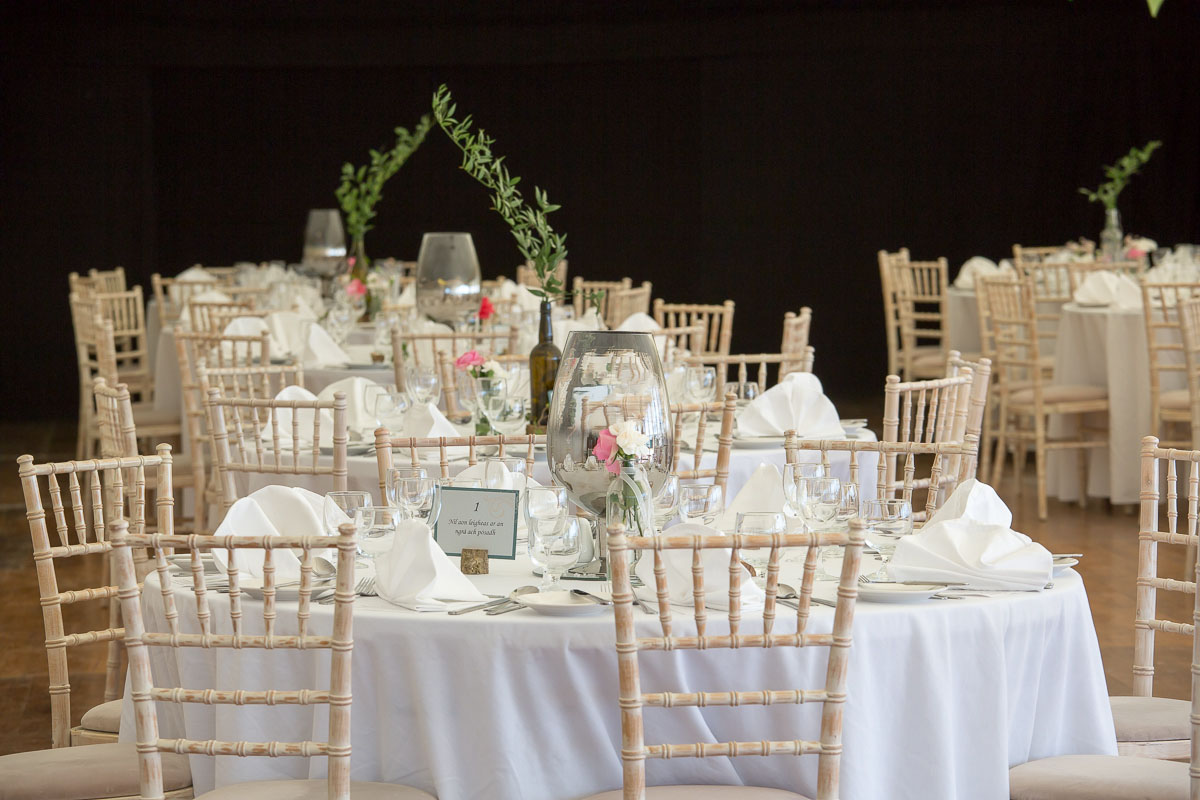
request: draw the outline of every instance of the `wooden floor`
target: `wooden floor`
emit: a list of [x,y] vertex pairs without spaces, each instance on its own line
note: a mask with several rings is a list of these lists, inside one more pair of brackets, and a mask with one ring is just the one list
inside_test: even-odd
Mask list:
[[[0,718],[10,721],[0,729],[0,754],[48,747],[50,714],[42,623],[28,531],[15,460],[22,453],[32,453],[37,461],[70,459],[74,451],[74,422],[0,425],[0,578],[9,607],[0,617]],[[1018,499],[1011,477],[997,488],[1014,511],[1014,527],[1056,552],[1085,552],[1079,569],[1085,580],[1104,661],[1110,695],[1131,692],[1132,624],[1137,555],[1137,516],[1122,509],[1111,510],[1104,501],[1092,500],[1086,511],[1051,500],[1049,521],[1037,521],[1032,469],[1027,469],[1023,495]],[[1191,638],[1159,634],[1156,694],[1179,698],[1189,698]],[[72,704],[76,723],[81,713],[102,700],[105,650],[102,646],[71,651]],[[60,567],[60,587],[66,589],[101,584],[99,567],[96,563]],[[67,631],[104,626],[108,615],[96,602],[74,610],[87,616],[67,617]],[[1191,598],[1162,594],[1159,609],[1177,620],[1191,620]],[[1162,548],[1160,574],[1183,579],[1183,548]]]

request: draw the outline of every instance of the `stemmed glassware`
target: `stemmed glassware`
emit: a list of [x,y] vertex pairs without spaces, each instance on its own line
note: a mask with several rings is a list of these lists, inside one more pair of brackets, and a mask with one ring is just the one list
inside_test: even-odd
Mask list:
[[329,535],[338,535],[338,525],[344,522],[343,513],[355,525],[357,534],[359,555],[368,558],[374,558],[388,548],[385,539],[387,531],[383,529],[373,529],[375,513],[370,494],[364,491],[334,491],[326,494],[323,509],[323,522]]
[[434,401],[440,388],[440,379],[436,368],[414,365],[407,368],[407,386],[415,401],[419,404],[425,404]]
[[388,428],[394,432],[402,429],[404,417],[411,405],[408,395],[404,392],[398,390],[392,385],[387,387],[368,387],[373,396],[373,410],[380,425]]
[[503,415],[508,396],[508,379],[500,374],[490,377],[481,377],[474,379],[478,408],[488,423],[490,427],[495,428],[494,422]]
[[426,477],[405,477],[396,479],[394,492],[405,519],[414,520],[432,525],[436,520],[433,516],[436,497],[436,484],[434,480]]
[[520,476],[524,478],[526,474],[526,464],[524,458],[508,456],[501,456],[488,458],[483,460],[483,488],[502,488],[503,478],[506,471],[512,477]]
[[[784,483],[785,497],[785,513],[800,519],[809,531],[814,532],[828,531],[832,529],[842,503],[841,486],[839,479],[832,477],[802,477]],[[818,552],[818,579],[828,579],[832,577],[823,568],[823,553]],[[789,561],[794,560],[794,556],[790,556]]]
[[528,549],[531,561],[544,571],[539,587],[540,592],[561,590],[560,580],[565,571],[576,564],[580,555],[584,521],[577,517],[564,515],[560,518],[531,520],[528,530]]
[[[737,514],[735,532],[739,534],[768,534],[785,533],[788,527],[784,515],[779,512],[746,512]],[[760,586],[765,586],[766,574],[770,553],[770,548],[758,548],[740,550],[741,559],[755,570],[755,582]]]
[[887,566],[891,559],[900,538],[913,534],[912,506],[910,502],[902,499],[872,499],[863,501],[861,514],[868,526],[866,532],[866,543],[879,551],[881,564],[877,572],[873,573],[872,578],[884,579],[887,575]]
[[681,489],[678,475],[668,475],[659,490],[654,496],[654,520],[656,531],[661,532],[666,524],[679,513],[681,498]]
[[705,525],[711,525],[720,515],[724,508],[724,499],[722,489],[719,485],[713,484],[696,483],[680,485],[680,512],[687,522],[699,522]]
[[717,371],[715,367],[695,366],[688,369],[686,377],[686,390],[694,402],[711,402],[716,398],[717,388]]

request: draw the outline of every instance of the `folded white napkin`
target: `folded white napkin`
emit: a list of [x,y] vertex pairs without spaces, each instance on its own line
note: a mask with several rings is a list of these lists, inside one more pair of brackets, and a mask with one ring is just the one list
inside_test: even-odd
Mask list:
[[500,295],[505,298],[512,297],[516,298],[518,308],[522,311],[540,311],[542,299],[531,292],[528,288],[523,285],[512,283],[511,295]]
[[411,282],[404,286],[397,299],[397,305],[404,307],[413,307],[416,305],[415,284]]
[[561,350],[565,349],[566,342],[570,333],[576,331],[589,331],[604,330],[604,326],[596,310],[592,308],[585,312],[581,318],[574,320],[557,320],[552,322],[554,344]]
[[1010,528],[1011,514],[992,488],[975,480],[970,480],[959,485],[943,509],[936,513],[917,534],[900,539],[888,568],[892,580],[963,583],[969,588],[993,589],[1041,590],[1051,579],[1053,572],[1052,556],[1046,548]]
[[[729,569],[732,550],[727,549],[706,549],[700,552],[704,575],[704,603],[707,608],[718,610],[729,610]],[[671,605],[694,607],[694,589],[692,571],[693,550],[664,550],[662,554],[667,576],[667,584]],[[638,597],[652,603],[656,601],[656,579],[654,573],[654,554],[646,551],[634,571],[645,585],[637,590]],[[753,581],[743,565],[740,583],[742,611],[763,609],[766,594]],[[720,531],[699,524],[683,523],[671,527],[670,534],[674,536],[720,535]]]
[[180,311],[179,324],[185,330],[191,330],[191,317],[190,304],[194,302],[210,303],[212,302],[223,303],[227,303],[231,302],[229,296],[222,292],[215,289],[209,289],[185,298]]
[[283,266],[276,264],[252,265],[237,272],[237,281],[240,285],[252,288],[266,287],[288,279],[288,272]]
[[[224,336],[247,336],[258,337],[266,330],[269,334],[269,329],[265,321],[260,317],[236,317],[230,321],[222,332]],[[234,345],[228,342],[222,342],[222,353],[226,359],[233,359],[235,354]],[[275,341],[273,337],[269,337],[268,346],[271,353],[279,354],[283,352],[281,345]],[[246,352],[245,345],[236,349],[237,353],[242,354]],[[252,353],[257,354],[256,348]]]
[[[631,331],[652,333],[661,330],[661,326],[648,314],[641,312],[637,312],[625,318],[616,329],[620,331]],[[668,340],[666,336],[655,336],[655,343],[661,359],[665,359],[667,355]]]
[[[293,446],[292,433],[293,411],[289,408],[280,408],[273,411],[278,426],[280,449],[288,450],[297,449],[304,450],[312,447],[313,420],[314,409],[299,409],[296,413],[299,441]],[[317,396],[300,386],[292,385],[283,388],[276,396],[275,400],[288,401],[317,401]],[[320,409],[320,447],[332,447],[334,422],[331,410]],[[269,418],[260,431],[260,436],[264,441],[271,442],[274,438],[274,428]]]
[[200,265],[193,265],[180,273],[175,277],[176,282],[216,282],[217,278]]
[[977,280],[1014,274],[1015,270],[1009,260],[1004,260],[998,265],[989,259],[978,255],[967,260],[960,269],[953,283],[954,287],[963,290],[970,290],[974,288]]
[[318,324],[311,324],[307,341],[302,341],[304,324],[309,316],[293,311],[277,311],[267,315],[266,320],[274,341],[278,341],[285,349],[284,353],[299,357],[303,365],[308,368],[318,368],[344,366],[350,359],[344,350],[336,344],[326,330]]
[[717,526],[723,531],[734,531],[737,514],[749,512],[777,512],[782,511],[785,500],[780,470],[772,464],[763,462],[759,465],[732,500],[727,500],[726,509],[718,520]]
[[737,432],[740,437],[760,437],[781,436],[788,430],[795,430],[799,436],[814,438],[844,438],[837,411],[832,402],[825,396],[819,379],[812,373],[789,373],[781,382],[750,402],[737,418]]
[[1094,306],[1109,306],[1120,309],[1140,308],[1143,304],[1140,286],[1128,277],[1104,269],[1089,274],[1073,295],[1073,300],[1081,305]]
[[443,611],[449,602],[483,602],[487,600],[461,572],[434,540],[429,525],[415,520],[407,520],[398,524],[392,547],[389,551],[375,558],[377,594],[391,603],[416,611]]
[[[347,427],[351,441],[373,441],[374,431],[380,425],[372,406],[376,393],[371,391],[372,386],[378,389],[378,384],[361,377],[352,377],[337,381],[328,385],[317,395],[317,399],[323,401],[332,401],[337,392],[345,392],[347,404]],[[324,430],[321,436],[324,440]]]
[[[270,485],[236,501],[230,508],[214,535],[273,536],[309,536],[328,535],[324,514],[325,499],[320,495],[302,488],[274,485]],[[290,549],[274,550],[272,559],[276,570],[275,579],[278,584],[300,578],[300,560]],[[236,554],[236,562],[240,574],[260,578],[263,574],[264,555],[262,550],[239,550]],[[214,562],[222,573],[227,570],[228,549],[211,550]],[[335,507],[329,511],[329,518],[339,524],[352,521],[339,509]],[[327,558],[337,551],[314,551],[314,555],[322,555]]]
[[[402,437],[415,438],[448,437],[456,437],[461,434],[455,427],[437,408],[432,402],[421,405],[416,405],[405,414],[403,429],[398,435]],[[449,448],[449,452],[461,450],[464,455],[467,450],[466,446],[459,448]],[[428,451],[431,458],[437,458],[436,451]]]
[[[415,356],[418,363],[425,367],[430,368],[437,364],[437,350],[441,349],[449,351],[451,347],[448,341],[436,342],[418,339],[415,343],[410,343],[410,348],[415,344],[417,348],[417,354],[409,353],[410,360]],[[430,334],[453,333],[453,329],[449,326],[421,316],[412,322],[407,332],[415,334]]]

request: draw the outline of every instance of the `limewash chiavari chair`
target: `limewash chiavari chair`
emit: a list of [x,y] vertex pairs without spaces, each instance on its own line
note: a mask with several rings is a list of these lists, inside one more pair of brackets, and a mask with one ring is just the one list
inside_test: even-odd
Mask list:
[[[208,505],[220,506],[219,485],[215,473],[215,458],[211,451],[211,439],[207,429],[205,395],[197,374],[198,364],[216,370],[231,368],[270,368],[270,332],[264,331],[258,336],[230,336],[189,332],[177,328],[175,332],[176,353],[180,371],[184,413],[184,425],[189,445],[194,506],[193,524],[197,533],[207,533]],[[296,381],[302,383],[302,374]]]
[[[1087,449],[1107,447],[1107,433],[1081,427],[1078,438],[1049,439],[1047,433],[1049,416],[1053,414],[1079,415],[1079,425],[1084,425],[1083,414],[1109,411],[1107,391],[1102,387],[1083,385],[1046,385],[1039,349],[1041,336],[1031,279],[1018,280],[988,280],[987,294],[996,344],[996,365],[1009,388],[999,398],[999,427],[992,477],[994,483],[1000,480],[1008,442],[1017,445],[1014,461],[1017,494],[1021,492],[1021,470],[1026,445],[1032,443],[1035,450],[1039,519],[1047,519],[1046,478],[1046,453],[1052,450],[1076,450],[1080,477],[1080,505],[1085,507],[1087,494]],[[1026,382],[1018,389],[1015,384],[1020,381]]]
[[[81,460],[94,454],[95,450],[94,419],[94,407],[91,395],[91,386],[94,378],[101,370],[96,343],[96,326],[100,324],[93,305],[77,292],[72,292],[69,298],[76,352],[79,399],[76,458]],[[115,344],[111,353],[111,362],[104,365],[107,374],[116,374]]]
[[[109,628],[66,634],[62,606],[116,598],[116,586],[63,590],[59,585],[56,563],[65,559],[86,560],[88,556],[103,559],[103,574],[110,578],[107,558],[112,546],[106,535],[105,521],[125,515],[139,532],[144,527],[148,510],[160,529],[171,530],[172,500],[169,445],[159,445],[157,456],[135,456],[37,464],[29,454],[17,458],[31,537],[44,623],[49,675],[53,748],[117,741],[124,677],[119,609],[115,601],[109,604]],[[107,645],[104,703],[84,713],[80,725],[72,728],[71,689],[67,652],[69,648],[93,645]],[[146,470],[152,471],[151,498],[147,499]],[[53,542],[46,517],[52,520],[54,535]],[[68,483],[64,492],[61,475]],[[0,766],[0,777],[7,771]]]
[[700,325],[704,326],[704,333],[698,350],[693,350],[693,355],[728,355],[731,347],[735,306],[734,300],[727,300],[719,305],[665,303],[660,297],[653,302],[653,316],[658,325],[665,327],[678,327]]
[[705,329],[703,325],[693,325],[678,327],[665,327],[650,332],[660,344],[660,351],[665,361],[670,359],[677,352],[684,351],[688,354],[698,352],[702,349],[703,340]]
[[486,357],[490,354],[516,353],[520,331],[517,325],[506,331],[490,330],[448,332],[416,333],[404,331],[394,326],[391,333],[393,353],[401,353],[402,357],[393,359],[398,370],[405,360],[418,366],[437,367],[436,352],[445,349],[453,360],[471,350],[476,350]]
[[599,318],[611,327],[616,327],[610,323],[611,298],[615,291],[632,289],[632,279],[628,277],[615,281],[588,281],[577,275],[572,282],[571,298],[577,318],[581,317],[588,309],[587,294],[594,292],[603,292],[598,301],[598,310]]
[[909,259],[893,265],[891,273],[899,330],[899,348],[900,374],[907,380],[941,376],[948,351],[945,303],[948,275],[947,261],[944,257],[931,261],[916,261]]
[[[469,377],[457,368],[454,360],[447,352],[439,350],[437,354],[438,367],[440,378],[440,393],[447,418],[454,420],[465,420],[469,414],[460,407],[457,394],[461,381]],[[507,369],[520,368],[528,369],[528,354],[508,353],[506,354],[485,356],[489,359],[496,361]],[[401,381],[404,364],[393,366],[398,388],[402,389],[406,386]]]
[[118,266],[111,270],[90,269],[88,276],[95,291],[102,293],[116,293],[128,291],[124,267]]
[[[671,404],[669,410],[673,431],[674,472],[680,479],[689,481],[712,478],[714,483],[721,487],[723,497],[727,490],[737,398],[734,393],[728,393],[724,400],[705,403],[693,403]],[[718,447],[714,468],[701,469],[704,450],[707,416],[721,412],[717,441]],[[685,445],[684,434],[694,432],[695,439],[692,448],[692,470],[682,469],[682,453]],[[694,415],[696,420],[696,427],[692,429],[690,422],[684,423]]]
[[[151,441],[182,437],[182,428],[178,413],[173,410],[157,410],[151,402],[142,402],[131,405],[132,420],[140,438],[145,441]],[[120,384],[128,386],[121,379],[111,322],[96,316],[92,328],[95,334],[94,342],[96,357],[96,368],[95,377],[103,378],[110,387]],[[136,444],[132,450],[121,455],[137,455]],[[180,466],[177,460],[175,472],[179,472]]]
[[[350,800],[351,796],[395,800],[435,800],[429,793],[401,785],[351,781],[351,731],[354,580],[356,543],[353,524],[342,524],[337,536],[214,536],[129,533],[123,520],[112,524],[113,554],[126,630],[140,772],[140,797],[146,800],[164,798],[163,761],[172,754],[253,757],[327,757],[326,779],[257,781],[222,787],[206,797],[286,798],[290,800]],[[259,650],[266,659],[274,652],[329,651],[329,684],[327,689],[231,689],[164,687],[155,684],[151,670],[150,647]],[[157,703],[197,703],[212,706],[279,705],[328,706],[327,741],[225,741],[159,737]],[[142,614],[130,550],[146,547],[152,550],[160,584],[167,631],[148,631]],[[324,625],[312,619],[314,551],[332,546],[337,548],[336,584],[331,632],[323,633]],[[295,623],[279,614],[273,551],[284,548],[295,549],[301,562]],[[229,562],[229,621],[214,614],[208,599],[200,554],[217,549],[226,549]],[[262,623],[246,618],[236,564],[238,552],[261,551],[263,560]],[[193,600],[177,597],[165,553],[171,549],[190,552]]]
[[156,301],[161,330],[167,330],[180,322],[183,310],[192,297],[210,291],[216,290],[228,295],[234,287],[234,274],[224,273],[217,268],[206,268],[214,280],[204,281],[190,281],[167,277],[155,272],[151,277],[152,290]]
[[[519,285],[537,288],[541,287],[532,261],[526,261],[525,263],[517,266],[515,273],[515,282]],[[567,284],[568,260],[563,258],[556,266],[554,272],[561,285],[565,288]]]
[[[786,431],[784,447],[786,463],[795,464],[801,461],[801,452],[817,453],[816,459],[802,459],[822,463],[828,475],[831,467],[830,453],[847,451],[849,459],[849,482],[860,488],[859,499],[870,499],[861,491],[863,460],[860,454],[873,454],[876,461],[876,499],[896,498],[910,501],[914,512],[914,521],[919,523],[935,512],[943,499],[951,494],[958,483],[965,479],[969,456],[977,451],[978,441],[974,435],[968,433],[961,442],[942,442],[938,443],[869,441],[837,439],[827,440],[802,439],[793,431]],[[943,492],[926,492],[924,506],[914,499],[914,494],[923,486],[942,486]],[[902,461],[903,467],[895,469],[900,478],[888,487],[888,463]],[[958,473],[950,472],[948,464],[958,464]],[[918,469],[929,476],[917,478]]]
[[[963,442],[965,438],[974,372],[968,367],[960,367],[960,374],[953,377],[919,381],[901,382],[898,376],[892,375],[886,377],[882,437],[884,442]],[[974,474],[960,476],[958,456],[950,456],[947,461],[941,480],[953,484]],[[887,486],[891,489],[898,488],[896,482],[896,454],[887,458]],[[932,485],[923,479],[913,482],[912,489],[930,489]],[[978,429],[974,433],[978,437]]]
[[893,254],[883,250],[878,251],[877,258],[881,284],[885,321],[885,329],[888,354],[888,374],[897,374],[901,371],[902,363],[900,347],[900,323],[896,293],[896,281],[895,276],[896,268],[909,261],[910,256],[907,248],[902,248]]
[[1013,263],[1020,270],[1021,263],[1035,263],[1059,257],[1065,250],[1075,256],[1080,257],[1094,256],[1095,243],[1085,239],[1077,242],[1068,242],[1062,245],[1042,246],[1024,246],[1017,244],[1013,244]]
[[1098,272],[1110,272],[1130,278],[1135,283],[1140,283],[1147,267],[1143,261],[1119,261],[1111,262],[1093,261],[1091,262],[1069,262],[1067,266],[1072,294],[1078,289],[1090,274]]
[[202,333],[221,333],[232,319],[243,316],[252,316],[265,317],[267,311],[255,311],[255,304],[250,300],[227,301],[203,301],[193,300],[188,303],[187,307],[191,331]]
[[[776,374],[776,384],[787,375],[782,370],[785,364],[790,364],[796,367],[793,372],[812,372],[815,359],[815,348],[807,345],[804,352],[798,359],[796,354],[786,353],[690,356],[681,359],[686,364],[696,366],[715,366],[719,377],[727,387],[736,385],[739,398],[744,395],[744,387],[751,382],[756,383],[760,391],[765,391],[772,385],[769,380],[768,365],[778,365],[779,370]],[[749,367],[757,364],[757,370],[752,380]],[[736,367],[734,379],[730,380],[730,371]]]
[[[1164,449],[1153,436],[1142,439],[1142,478],[1134,662],[1134,697],[1111,697],[1120,756],[1078,755],[1034,760],[1011,768],[1009,778],[1011,800],[1095,800],[1099,798],[1148,798],[1168,800],[1200,797],[1200,599],[1197,593],[1196,560],[1187,561],[1190,580],[1163,578],[1156,573],[1158,544],[1185,545],[1194,552],[1197,542],[1198,508],[1200,504],[1200,451]],[[1152,697],[1155,633],[1179,634],[1192,638],[1191,701]],[[1160,619],[1156,603],[1159,590],[1193,595],[1191,622]],[[1165,531],[1160,516],[1160,475],[1165,466],[1167,486]]]
[[1200,296],[1200,282],[1172,282],[1168,283],[1142,283],[1143,310],[1149,359],[1152,434],[1163,438],[1165,443],[1178,446],[1196,446],[1195,440],[1167,435],[1171,424],[1182,426],[1190,424],[1192,417],[1189,389],[1164,390],[1164,383],[1168,379],[1186,372],[1186,349],[1182,341],[1182,306]]
[[785,314],[781,347],[781,353],[798,356],[795,361],[784,362],[780,368],[780,378],[791,372],[798,371],[812,371],[811,364],[805,370],[803,363],[808,351],[811,328],[812,310],[809,306],[801,307],[799,315],[790,311]]
[[375,430],[375,442],[381,502],[386,500],[386,485],[388,473],[396,463],[397,453],[402,453],[406,463],[414,467],[425,467],[431,471],[434,462],[430,458],[422,459],[422,453],[436,453],[439,477],[450,478],[450,462],[457,459],[450,448],[466,448],[466,466],[473,466],[478,463],[478,448],[497,447],[497,457],[504,457],[509,446],[523,450],[527,475],[532,475],[535,457],[535,446],[545,445],[546,439],[545,434],[504,435],[500,434],[476,436],[414,438],[395,436],[385,428]]
[[606,325],[610,328],[615,329],[630,316],[636,313],[649,315],[651,302],[652,284],[648,281],[644,281],[641,285],[636,287],[615,289],[610,291],[607,298],[607,315],[604,320]]
[[988,454],[984,447],[989,433],[987,411],[990,404],[992,371],[990,358],[980,357],[978,361],[965,360],[957,350],[951,350],[947,362],[946,376],[951,378],[970,370],[972,382],[968,400],[968,407],[965,434],[973,434],[978,437],[979,447],[978,452],[969,457],[964,474],[966,478],[976,477],[980,462],[986,464]]
[[1190,410],[1190,421],[1192,441],[1192,447],[1200,447],[1200,296],[1181,303],[1178,308],[1187,375]]
[[145,309],[141,286],[135,286],[132,290],[114,293],[95,293],[92,299],[96,313],[112,323],[121,381],[129,386],[131,391],[143,402],[152,400],[153,383],[148,359],[146,326],[144,315]]
[[[642,800],[662,796],[695,798],[802,798],[789,791],[743,786],[680,786],[668,795],[646,786],[646,759],[691,757],[700,758],[815,754],[819,757],[815,800],[838,799],[849,658],[865,528],[863,521],[854,518],[847,532],[756,535],[671,536],[629,537],[620,525],[609,529],[609,551],[612,564],[622,741],[623,789],[594,795],[587,800]],[[794,660],[802,648],[828,649],[825,679],[822,688],[744,691],[642,691],[639,661],[643,652],[675,652],[675,657],[699,662],[709,650],[732,650],[724,659],[761,648],[781,651],[778,657]],[[814,703],[822,707],[817,739],[712,741],[684,744],[645,744],[642,708],[688,708],[795,705]],[[817,554],[821,547],[842,548],[843,558],[831,633],[816,633],[809,631]],[[661,636],[638,636],[635,631],[630,552],[652,551]],[[728,617],[720,632],[709,632],[701,555],[705,549],[730,550]],[[769,548],[764,607],[760,623],[749,618],[743,626],[741,550]],[[692,591],[696,599],[693,611],[676,624],[672,612],[663,551],[692,551]],[[777,617],[781,553],[794,548],[807,548],[793,629],[784,616]]]
[[70,294],[77,294],[86,299],[90,297],[90,295],[94,290],[94,280],[89,276],[82,276],[77,272],[71,271],[68,276]]
[[[345,392],[337,392],[331,401],[230,397],[208,384],[208,371],[202,367],[199,372],[202,385],[207,386],[207,412],[221,492],[222,512],[227,511],[239,497],[236,476],[243,474],[282,475],[331,475],[332,491],[345,491],[347,486],[347,417]],[[321,411],[332,412],[332,463],[321,464]],[[285,411],[290,420],[280,423],[280,413]]]

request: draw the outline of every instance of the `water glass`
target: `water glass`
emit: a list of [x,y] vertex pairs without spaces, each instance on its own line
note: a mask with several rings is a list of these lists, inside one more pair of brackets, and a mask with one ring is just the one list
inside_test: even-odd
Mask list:
[[381,540],[388,532],[384,529],[374,529],[374,510],[370,493],[363,491],[337,491],[326,494],[323,509],[323,522],[329,535],[339,535],[338,526],[346,521],[346,516],[355,525],[358,541],[359,555],[373,559],[379,552],[386,548]]
[[879,551],[881,563],[880,568],[872,577],[884,578],[887,574],[887,565],[893,554],[900,538],[911,535],[913,531],[913,524],[911,502],[900,499],[873,499],[862,501],[862,516],[868,526],[865,532],[867,544]]
[[[768,534],[787,533],[787,524],[783,514],[778,512],[746,512],[736,514],[735,534]],[[759,548],[757,549],[741,549],[740,554],[742,561],[752,567],[755,573],[755,582],[760,586],[765,586],[766,578],[766,570],[769,562],[770,548]]]
[[546,486],[544,487],[531,487],[523,493],[522,502],[523,512],[527,528],[532,531],[535,527],[551,532],[555,527],[564,525],[569,514],[569,499],[565,488],[557,486]]
[[431,519],[435,508],[436,486],[434,480],[422,477],[406,477],[395,480],[395,494],[405,519],[414,520],[432,525],[437,519]]
[[395,386],[389,387],[370,388],[368,397],[373,396],[373,408],[376,418],[381,426],[386,427],[393,431],[399,431],[402,427],[405,414],[409,410],[411,402],[406,393],[395,390]]
[[698,522],[705,525],[710,525],[714,522],[724,509],[724,499],[721,487],[715,484],[698,484],[683,484],[680,489],[680,512],[686,522]]
[[435,401],[440,387],[440,380],[437,369],[430,367],[425,367],[418,365],[408,367],[406,375],[408,388],[417,403],[423,404]]
[[688,369],[686,379],[686,390],[694,402],[711,402],[716,398],[717,388],[717,372],[715,367],[695,366]]
[[558,522],[548,522],[543,525],[541,521],[529,527],[528,550],[532,563],[543,570],[542,580],[539,585],[539,592],[561,590],[560,578],[565,571],[576,564],[579,558],[584,530],[579,517],[567,517]]
[[386,478],[386,492],[388,501],[393,507],[400,508],[400,504],[397,492],[397,482],[406,478],[428,478],[428,471],[423,467],[417,467],[407,466],[389,469]]
[[[790,488],[794,490],[795,497],[791,502],[799,511],[799,516],[809,531],[820,532],[833,530],[836,526],[836,520],[842,505],[841,483],[838,478],[828,477],[801,478]],[[817,578],[824,580],[836,577],[824,570],[824,562],[827,549],[821,548],[818,552],[817,563],[818,567]],[[785,486],[785,497],[788,490]],[[790,563],[795,558],[789,558]]]
[[481,377],[474,380],[479,411],[491,422],[503,415],[508,395],[508,380],[502,376],[494,376],[492,377]]
[[524,458],[508,456],[487,458],[483,460],[483,488],[496,489],[503,488],[503,480],[506,471],[513,480],[519,475],[523,480],[526,475],[526,464]]
[[677,475],[668,475],[654,496],[654,519],[656,531],[661,531],[667,523],[679,513],[681,492],[679,479]]

